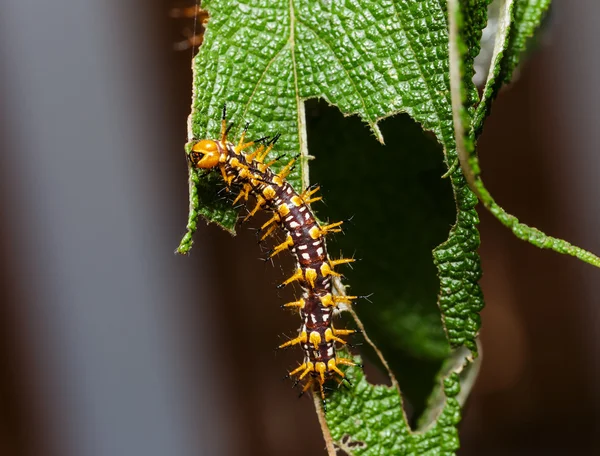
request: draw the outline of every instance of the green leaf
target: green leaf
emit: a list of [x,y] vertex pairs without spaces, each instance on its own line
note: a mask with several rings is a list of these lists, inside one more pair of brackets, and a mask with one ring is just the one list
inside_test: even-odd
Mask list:
[[[436,268],[432,261],[432,250],[448,238],[448,228],[457,217],[450,182],[439,177],[444,173],[441,148],[432,135],[425,135],[417,123],[404,114],[380,122],[381,131],[386,140],[386,146],[379,144],[358,117],[344,118],[340,112],[322,102],[307,102],[309,150],[318,158],[311,162],[311,178],[322,187],[325,204],[313,205],[318,214],[332,221],[354,218],[345,226],[344,234],[328,239],[328,249],[334,257],[341,252],[355,256],[359,260],[352,269],[346,268],[344,272],[352,294],[363,295],[373,293],[372,302],[360,299],[354,306],[369,335],[373,338],[395,373],[416,414],[422,410],[434,384],[434,377],[450,350],[436,301],[439,291],[439,281]],[[393,178],[381,178],[384,169],[393,169]]]
[[381,385],[375,386],[368,383],[360,369],[351,369],[348,374],[352,384],[347,395],[335,394],[329,402],[327,416],[332,438],[338,447],[350,455],[431,455],[435,454],[446,455],[454,454],[459,447],[459,441],[457,427],[461,417],[461,405],[457,397],[460,393],[459,373],[451,372],[443,381],[443,389],[445,397],[445,404],[432,425],[416,432],[411,431],[404,419],[398,420],[398,411],[402,409],[402,400],[397,390],[397,384],[390,387]]
[[482,30],[486,26],[488,18],[487,13],[488,6],[492,0],[462,0],[461,7],[462,14],[460,20],[461,20],[462,40],[460,44],[463,57],[463,68],[462,73],[464,82],[463,86],[465,102],[465,106],[470,107],[474,107],[479,101],[479,96],[476,88],[472,81],[475,73],[474,62],[480,51]]
[[[469,185],[484,205],[498,220],[512,231],[515,236],[540,248],[545,248],[573,256],[593,265],[600,267],[600,260],[597,256],[566,241],[549,236],[537,229],[522,223],[498,205],[485,187],[481,177],[481,172],[475,150],[476,136],[481,129],[485,118],[489,112],[492,101],[503,82],[509,79],[525,46],[526,39],[531,36],[537,26],[549,2],[545,0],[530,1],[508,0],[499,3],[502,11],[497,39],[484,95],[473,117],[474,107],[468,94],[473,90],[474,85],[469,77],[470,71],[471,55],[464,50],[471,34],[462,17],[470,12],[467,1],[449,0],[448,5],[450,28],[450,67],[455,135],[460,164]],[[513,17],[513,7],[517,9]]]
[[[188,148],[200,138],[218,138],[222,105],[227,101],[228,117],[236,123],[229,138],[237,138],[246,121],[253,137],[282,133],[272,157],[281,156],[280,164],[299,154],[299,165],[288,179],[297,190],[309,187],[309,159],[317,157],[311,169],[325,186],[328,207],[318,209],[321,218],[346,218],[356,211],[355,227],[347,228],[348,236],[339,238],[344,251],[360,250],[364,260],[347,274],[354,291],[364,295],[374,290],[373,304],[362,302],[350,311],[370,347],[392,380],[392,387],[368,384],[360,368],[349,368],[350,390],[338,389],[329,396],[326,415],[316,405],[330,455],[335,444],[351,455],[453,454],[459,446],[456,426],[460,420],[460,408],[476,373],[477,341],[483,297],[478,283],[480,276],[477,200],[458,164],[456,139],[474,149],[474,141],[462,131],[455,140],[450,82],[448,19],[443,0],[343,0],[251,1],[243,4],[224,0],[203,2],[211,15],[203,45],[193,62],[194,78],[192,110],[189,122]],[[459,91],[460,125],[469,125],[478,96],[470,80],[489,1],[466,1],[462,20],[461,58],[463,82],[456,87]],[[237,214],[216,196],[218,179],[190,169],[190,212],[187,231],[178,251],[188,253],[199,215],[233,232]],[[431,394],[417,430],[412,430],[402,408],[401,386],[413,406]],[[311,117],[313,110],[324,110],[325,102],[352,119],[332,118],[319,125],[314,119],[326,119],[332,113]],[[325,101],[318,108],[304,102],[315,97]],[[371,131],[365,135],[358,123],[364,123]],[[338,292],[344,292],[344,286],[336,281]],[[382,121],[401,112],[407,114]]]
[[[241,124],[248,120],[256,137],[280,131],[283,135],[276,152],[290,158],[300,152],[303,165],[289,179],[297,188],[308,185],[308,178],[304,99],[320,97],[335,105],[345,114],[358,114],[371,128],[377,138],[382,138],[376,120],[398,112],[407,112],[426,129],[434,132],[451,162],[456,161],[449,96],[446,15],[438,0],[421,2],[310,2],[257,2],[252,7],[231,2],[205,2],[212,18],[205,35],[205,42],[194,62],[194,93],[189,140],[218,136],[221,105],[226,101],[231,118]],[[480,273],[476,251],[479,241],[475,227],[477,216],[474,210],[475,200],[459,171],[451,177],[458,208],[457,223],[446,243],[434,254],[447,284],[441,290],[440,306],[448,316],[448,336],[453,347],[466,343],[475,349],[473,341],[478,325],[477,313],[483,304],[477,282]],[[209,217],[217,211],[205,203],[205,190],[195,186],[198,193],[198,204],[192,201],[192,218],[195,212]],[[185,253],[191,245],[184,243],[179,250]]]
[[498,29],[490,68],[481,103],[477,107],[473,125],[475,139],[482,132],[484,121],[491,109],[491,105],[503,84],[509,83],[522,55],[526,48],[527,42],[533,35],[550,5],[550,0],[502,0],[497,2],[498,13]]
[[[345,114],[357,114],[381,141],[382,135],[377,124],[380,119],[398,112],[407,112],[425,128],[434,132],[451,160],[456,160],[452,130],[448,78],[447,24],[445,14],[438,1],[412,2],[330,2],[259,3],[249,6],[226,2],[204,3],[212,15],[203,46],[194,62],[194,94],[189,141],[218,135],[221,106],[226,100],[230,118],[241,124],[248,120],[256,137],[280,131],[283,135],[275,153],[289,157],[300,153],[303,165],[289,179],[296,188],[308,186],[308,156],[304,99],[319,97],[336,106]],[[483,303],[477,281],[479,277],[477,218],[473,208],[476,201],[458,170],[450,178],[457,202],[458,220],[449,237],[435,254],[442,286],[440,304],[445,316],[447,336],[453,346],[467,345],[476,349],[474,340],[479,322],[477,313]],[[366,440],[366,445],[349,454],[377,454],[378,448],[389,448],[389,454],[411,454],[435,450],[451,454],[458,446],[456,425],[460,417],[459,405],[453,397],[459,391],[458,379],[451,375],[443,379],[448,393],[438,420],[424,433],[411,432],[403,412],[398,387],[376,387],[360,380],[361,391],[337,391],[330,397],[327,423],[336,442],[342,446],[344,436],[354,432],[343,425],[354,413],[338,402],[353,399],[357,413],[386,413],[386,425],[411,437],[393,442]],[[402,334],[404,351],[442,359],[449,351],[435,307],[436,281],[430,258],[432,243],[446,238],[440,228],[448,226],[449,218],[440,218],[436,235],[423,242],[418,263],[430,268],[429,278],[391,307],[399,325],[390,325],[381,339],[390,341]],[[210,193],[215,188],[191,170],[191,211],[187,234],[179,251],[188,252],[197,212],[229,229],[233,228],[231,212],[219,209]],[[377,439],[382,425],[377,419],[366,428]],[[433,165],[429,180],[448,185],[439,179],[442,169]],[[397,273],[387,282],[389,296],[401,276]],[[368,399],[384,389],[387,393],[378,400]],[[391,189],[402,190],[402,182],[394,181]],[[417,264],[417,260],[403,261],[407,268]],[[451,203],[450,190],[446,186],[445,201]],[[359,377],[360,369],[350,369]],[[403,236],[392,231],[392,238]],[[409,202],[417,208],[419,200]],[[407,180],[412,177],[407,166]]]

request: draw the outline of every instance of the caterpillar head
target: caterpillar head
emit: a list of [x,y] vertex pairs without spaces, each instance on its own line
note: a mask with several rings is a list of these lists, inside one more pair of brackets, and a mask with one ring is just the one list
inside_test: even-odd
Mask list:
[[191,151],[188,156],[191,163],[195,168],[209,169],[218,165],[220,156],[220,151],[217,142],[213,140],[209,140],[205,139],[198,142],[193,146]]

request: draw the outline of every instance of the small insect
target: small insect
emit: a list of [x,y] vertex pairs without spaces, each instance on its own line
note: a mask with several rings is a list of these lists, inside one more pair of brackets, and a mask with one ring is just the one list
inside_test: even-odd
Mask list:
[[[351,258],[329,259],[325,239],[326,235],[341,231],[342,222],[320,225],[309,205],[322,198],[314,196],[320,187],[310,188],[298,194],[286,179],[293,167],[296,159],[292,160],[276,174],[271,167],[277,160],[265,161],[280,136],[245,142],[248,125],[244,130],[237,145],[228,141],[227,136],[232,126],[227,127],[226,111],[224,106],[220,140],[203,139],[193,145],[188,156],[191,165],[197,169],[218,170],[228,190],[240,191],[232,204],[243,202],[248,204],[250,195],[256,201],[244,220],[251,218],[262,208],[272,214],[270,219],[262,225],[260,239],[264,240],[280,227],[286,235],[285,241],[272,249],[267,257],[271,258],[286,250],[290,250],[296,259],[296,270],[279,288],[295,282],[302,288],[302,295],[298,300],[285,304],[284,307],[298,309],[302,322],[298,336],[282,344],[279,349],[299,345],[304,353],[304,361],[287,375],[296,379],[295,385],[304,382],[301,394],[314,387],[319,389],[322,400],[326,401],[324,385],[329,379],[335,379],[341,383],[346,377],[340,366],[355,366],[354,360],[337,356],[336,344],[346,345],[345,337],[358,331],[336,328],[332,321],[334,309],[341,303],[348,305],[358,296],[340,296],[332,294],[332,279],[341,275],[334,270],[337,266],[353,262]],[[242,152],[254,146],[251,153]]]

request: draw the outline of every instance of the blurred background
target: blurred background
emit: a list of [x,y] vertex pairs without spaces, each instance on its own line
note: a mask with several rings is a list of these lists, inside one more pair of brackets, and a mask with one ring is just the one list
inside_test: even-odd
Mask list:
[[[253,233],[242,229],[236,238],[201,223],[190,257],[174,256],[187,216],[187,172],[183,149],[190,103],[191,51],[173,52],[172,45],[181,39],[182,24],[169,18],[172,2],[61,0],[6,0],[0,14],[0,146],[0,211],[0,456],[216,455],[325,455],[311,400],[300,400],[280,378],[297,354],[273,354],[283,328],[295,328],[296,318],[277,309],[282,302],[273,289],[281,273],[260,263]],[[487,308],[483,311],[483,361],[480,376],[468,404],[461,430],[463,455],[597,454],[600,406],[599,271],[572,258],[537,249],[519,240],[481,209],[481,251]],[[599,154],[600,58],[600,2],[556,0],[546,31],[514,84],[500,95],[479,145],[484,181],[499,203],[522,221],[599,254],[600,250]]]

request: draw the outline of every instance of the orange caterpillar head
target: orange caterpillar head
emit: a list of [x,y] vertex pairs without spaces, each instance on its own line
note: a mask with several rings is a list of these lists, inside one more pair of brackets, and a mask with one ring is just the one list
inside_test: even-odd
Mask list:
[[205,139],[198,142],[194,145],[188,157],[193,167],[205,169],[213,168],[219,164],[220,152],[217,142],[213,140],[209,140]]

